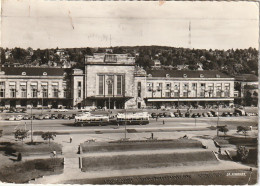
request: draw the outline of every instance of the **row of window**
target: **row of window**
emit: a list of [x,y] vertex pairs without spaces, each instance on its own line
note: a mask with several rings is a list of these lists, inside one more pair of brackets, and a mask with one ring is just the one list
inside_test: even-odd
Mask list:
[[124,75],[98,75],[98,94],[100,95],[104,95],[106,94],[106,90],[105,90],[107,87],[107,94],[110,95],[123,95],[124,90],[125,86],[125,80]]
[[[18,91],[14,88],[12,88],[9,90],[10,94],[10,98],[15,98],[17,97],[17,93]],[[50,97],[58,98],[59,96],[59,92],[60,92],[58,88],[54,88],[53,90],[52,88],[52,96]],[[38,96],[39,91],[37,89],[33,88],[32,90],[31,88],[31,97],[35,98],[39,97]],[[44,98],[48,98],[48,89],[43,89],[41,91],[43,99]],[[27,96],[27,89],[23,89],[23,88],[19,91],[21,92],[21,96],[22,98],[26,98]],[[0,92],[0,97],[3,98],[5,97],[5,89],[2,89],[1,87]],[[63,91],[63,95],[66,99],[68,96],[68,92],[65,88]]]
[[[152,83],[147,83],[147,89],[149,92],[154,91],[162,91],[163,89],[163,84],[161,83],[156,83],[158,84]],[[172,89],[172,84],[170,83],[166,83],[165,89],[168,90],[179,90],[180,88],[180,83],[174,83]],[[187,83],[183,83],[182,85],[182,89],[185,90],[189,90],[189,84]],[[197,83],[192,83],[191,87],[191,91],[192,90],[196,91],[197,89]],[[213,91],[214,89],[214,85],[212,84],[208,84],[207,89],[209,91]],[[224,87],[225,92],[230,90],[230,84],[228,83],[226,83]],[[206,90],[206,84],[204,83],[200,83],[200,89],[202,90]],[[222,89],[222,85],[220,84],[216,84],[216,89],[217,91]]]
[[[189,96],[189,94],[188,94],[189,92],[183,92],[182,98],[183,97],[197,97],[197,94]],[[226,97],[230,97],[230,93],[229,91],[225,91],[223,96]],[[173,97],[180,97],[180,92],[174,92],[173,95]],[[165,97],[172,97],[172,96],[171,92],[165,92]],[[205,97],[206,95],[206,93],[204,92],[200,92],[199,95],[199,97]],[[222,92],[216,92],[216,96],[215,97],[223,97],[222,96]],[[213,92],[208,92],[208,97],[214,97],[214,93],[213,95]]]

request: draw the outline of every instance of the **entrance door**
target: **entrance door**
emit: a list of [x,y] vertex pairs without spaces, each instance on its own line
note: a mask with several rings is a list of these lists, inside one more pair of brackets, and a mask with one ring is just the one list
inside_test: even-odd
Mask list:
[[81,109],[81,103],[78,103],[78,109]]
[[58,108],[58,104],[57,101],[53,101],[52,104],[52,108],[58,109],[56,108]]
[[16,105],[16,101],[15,100],[11,100],[10,103],[10,107],[14,107],[15,109]]

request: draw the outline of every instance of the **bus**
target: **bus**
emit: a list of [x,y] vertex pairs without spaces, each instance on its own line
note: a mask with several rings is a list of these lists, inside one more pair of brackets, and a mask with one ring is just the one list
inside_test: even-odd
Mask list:
[[116,117],[116,123],[119,125],[144,125],[149,124],[149,116],[148,112],[134,112],[132,113],[118,113]]
[[94,115],[89,112],[86,112],[77,116],[75,116],[75,120],[74,125],[77,126],[89,126],[104,125],[108,125],[109,123],[109,118],[108,116],[100,115]]

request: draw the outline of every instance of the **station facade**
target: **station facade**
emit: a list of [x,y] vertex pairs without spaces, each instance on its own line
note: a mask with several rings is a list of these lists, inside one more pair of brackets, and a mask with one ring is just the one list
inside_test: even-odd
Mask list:
[[62,106],[80,108],[86,106],[94,106],[102,108],[104,107],[112,109],[131,108],[143,108],[153,106],[159,107],[162,106],[171,106],[190,105],[195,106],[200,105],[204,106],[218,104],[232,105],[234,101],[234,78],[226,75],[217,71],[199,71],[177,70],[145,70],[135,65],[135,57],[130,57],[126,54],[117,54],[97,53],[93,55],[85,57],[85,69],[42,68],[14,68],[6,67],[1,69],[0,76],[0,92],[1,106],[10,107],[20,107],[31,105],[34,107],[39,107],[43,106],[51,108],[57,108]]

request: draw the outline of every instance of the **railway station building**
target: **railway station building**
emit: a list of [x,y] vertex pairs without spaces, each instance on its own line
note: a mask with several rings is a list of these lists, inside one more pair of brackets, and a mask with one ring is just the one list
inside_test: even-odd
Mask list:
[[2,67],[0,71],[0,99],[1,107],[45,107],[52,108],[69,107],[80,108],[86,106],[106,107],[111,109],[132,108],[138,108],[167,106],[174,107],[182,105],[191,105],[195,107],[199,105],[203,106],[220,104],[231,105],[234,103],[234,78],[226,75],[217,71],[163,70],[145,70],[135,64],[135,58],[124,54],[95,53],[91,56],[85,56],[85,60],[84,69],[75,69],[32,67],[27,68],[21,67]]

